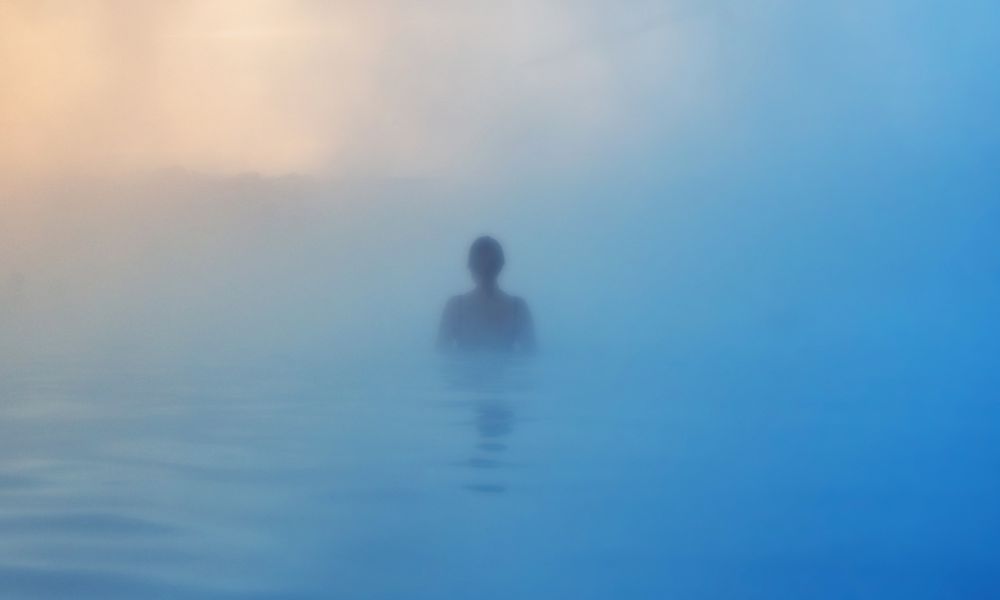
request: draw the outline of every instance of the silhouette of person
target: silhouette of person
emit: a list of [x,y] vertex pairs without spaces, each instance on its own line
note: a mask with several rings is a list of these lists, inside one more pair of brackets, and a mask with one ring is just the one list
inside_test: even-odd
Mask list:
[[482,236],[474,241],[469,251],[468,266],[476,285],[472,291],[452,297],[445,306],[441,320],[437,343],[440,350],[479,351],[506,353],[530,353],[535,349],[536,343],[533,322],[527,303],[522,299],[503,292],[498,285],[498,278],[505,262],[503,250],[498,241],[488,236]]

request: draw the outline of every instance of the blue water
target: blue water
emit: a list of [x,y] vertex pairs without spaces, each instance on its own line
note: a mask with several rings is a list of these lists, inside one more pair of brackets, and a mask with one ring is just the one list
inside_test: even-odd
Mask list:
[[1000,592],[998,526],[998,406],[951,373],[898,362],[875,365],[829,349],[812,353],[755,350],[710,353],[678,352],[618,360],[552,352],[536,360],[495,365],[420,356],[391,363],[309,360],[167,368],[38,362],[5,370],[0,389],[0,587],[3,599],[38,598],[483,598],[988,598]]

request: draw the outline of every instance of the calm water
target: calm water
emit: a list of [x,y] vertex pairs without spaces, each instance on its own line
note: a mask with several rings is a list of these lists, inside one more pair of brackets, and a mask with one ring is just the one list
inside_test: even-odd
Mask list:
[[560,357],[500,366],[449,363],[435,358],[391,361],[319,361],[175,368],[74,366],[64,361],[4,369],[0,410],[0,586],[3,598],[486,598],[984,598],[999,593],[997,406],[972,383],[917,365],[871,363],[830,354],[821,362],[790,352],[655,358]]

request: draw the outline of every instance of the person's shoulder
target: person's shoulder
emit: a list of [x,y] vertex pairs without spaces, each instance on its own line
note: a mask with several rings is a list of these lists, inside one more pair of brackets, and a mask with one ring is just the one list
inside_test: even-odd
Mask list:
[[468,302],[469,294],[465,293],[463,294],[457,294],[452,296],[446,301],[445,306],[445,310],[457,310]]
[[528,310],[528,305],[526,301],[523,297],[511,294],[507,294],[507,299],[508,303],[516,309],[525,311]]

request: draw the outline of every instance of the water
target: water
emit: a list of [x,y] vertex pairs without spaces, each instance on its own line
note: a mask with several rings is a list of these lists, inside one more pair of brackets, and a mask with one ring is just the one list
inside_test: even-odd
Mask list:
[[998,590],[996,406],[945,376],[884,364],[880,370],[851,360],[822,368],[790,351],[699,355],[688,352],[616,361],[569,354],[498,366],[421,357],[391,362],[310,360],[179,368],[131,367],[127,369],[38,362],[5,372],[0,424],[0,586],[3,598],[776,598],[912,598],[987,597]]

